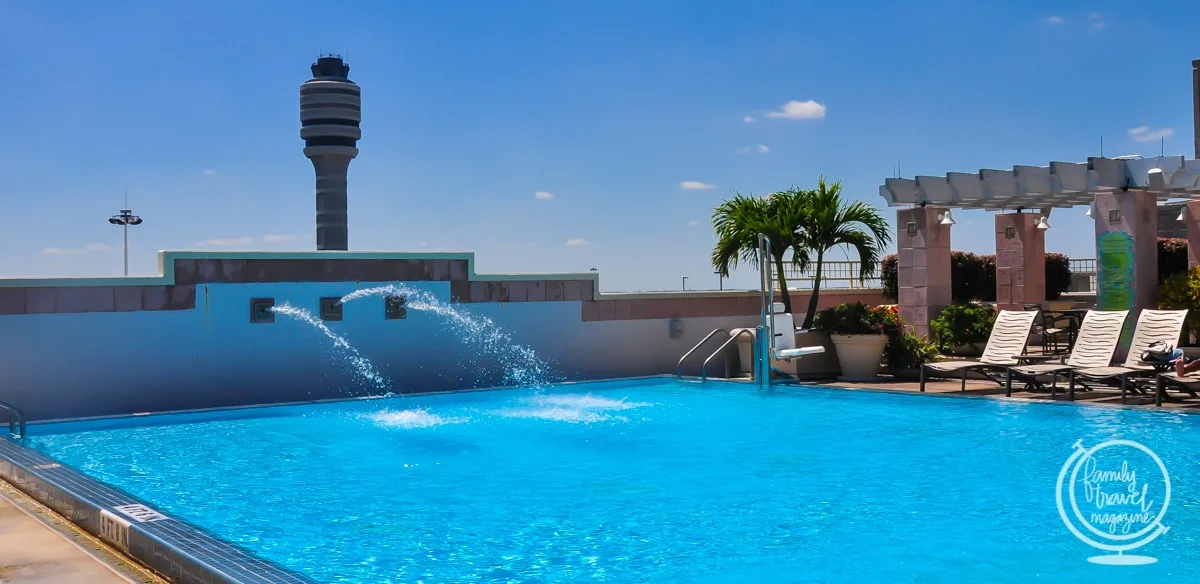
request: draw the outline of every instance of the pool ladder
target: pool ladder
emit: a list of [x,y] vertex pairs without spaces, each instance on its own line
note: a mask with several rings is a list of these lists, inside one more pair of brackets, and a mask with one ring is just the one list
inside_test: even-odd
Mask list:
[[682,380],[682,368],[685,361],[711,339],[715,336],[722,333],[726,336],[726,340],[712,353],[705,359],[701,367],[701,372],[700,383],[706,382],[707,378],[707,367],[712,360],[719,355],[723,354],[726,349],[739,338],[744,335],[751,336],[752,363],[754,350],[753,335],[753,329],[743,329],[735,334],[730,334],[727,330],[718,328],[712,331],[688,351],[678,362],[677,367],[676,376],[677,380]]
[[26,424],[25,417],[21,411],[13,405],[0,401],[0,409],[8,411],[9,415],[8,423],[10,434],[17,439],[23,439],[26,435]]

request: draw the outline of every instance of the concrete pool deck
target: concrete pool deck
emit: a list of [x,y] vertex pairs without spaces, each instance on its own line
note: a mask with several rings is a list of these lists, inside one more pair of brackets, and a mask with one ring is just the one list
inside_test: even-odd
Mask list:
[[[1200,400],[1178,401],[1181,395],[1172,391],[1168,395],[1176,401],[1164,401],[1161,408],[1155,407],[1155,396],[1129,393],[1126,403],[1122,404],[1119,390],[1085,391],[1077,386],[1075,397],[1076,403],[1119,406],[1147,406],[1157,409],[1200,412]],[[990,381],[968,379],[965,392],[961,390],[961,378],[928,378],[925,393],[933,395],[961,395],[1005,398],[1005,389]],[[920,393],[920,383],[915,381],[893,381],[886,377],[880,382],[862,383],[835,381],[811,382],[815,385],[904,393]],[[1056,401],[1067,402],[1066,383],[1061,383],[1055,396],[1051,397],[1049,392],[1032,392],[1023,390],[1024,385],[1015,382],[1011,399],[1038,401]]]
[[7,483],[0,479],[0,584],[155,584],[165,582],[141,568],[132,564],[91,536],[83,532],[68,521],[30,499]]

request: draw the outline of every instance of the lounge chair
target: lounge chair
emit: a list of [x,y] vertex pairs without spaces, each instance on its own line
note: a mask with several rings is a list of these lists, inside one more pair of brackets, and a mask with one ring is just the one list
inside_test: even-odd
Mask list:
[[991,375],[991,371],[1002,371],[1011,366],[1019,364],[1018,357],[1025,352],[1032,324],[1038,313],[1037,311],[1013,311],[1001,310],[995,321],[983,354],[979,360],[968,360],[948,361],[924,364],[920,370],[920,391],[925,392],[926,373],[961,373],[963,391],[965,391],[968,372],[979,372],[999,385],[1004,386],[1003,380]]
[[1034,363],[1009,367],[1006,372],[1006,395],[1011,397],[1013,377],[1039,389],[1044,389],[1037,377],[1047,375],[1053,376],[1050,394],[1054,397],[1059,375],[1074,369],[1082,369],[1104,367],[1110,365],[1129,311],[1099,311],[1089,310],[1085,315],[1073,348],[1068,357],[1063,361],[1061,356],[1045,356],[1041,359],[1022,356],[1022,360],[1060,359],[1059,363]]
[[1156,375],[1156,405],[1161,406],[1164,401],[1169,401],[1166,391],[1173,387],[1183,392],[1187,393],[1192,397],[1200,397],[1195,391],[1200,388],[1200,372],[1186,374],[1182,377],[1177,376],[1173,370],[1167,372]]
[[[1073,400],[1076,380],[1090,390],[1089,381],[1110,383],[1117,382],[1121,390],[1122,402],[1125,402],[1129,388],[1138,393],[1145,393],[1136,384],[1136,379],[1152,377],[1156,372],[1153,366],[1145,363],[1141,359],[1141,355],[1152,343],[1163,342],[1173,346],[1178,342],[1188,310],[1143,310],[1139,316],[1124,365],[1119,367],[1110,367],[1106,366],[1083,369],[1075,369],[1068,372],[1069,385],[1068,392],[1068,399]],[[1135,381],[1131,388],[1130,380]]]

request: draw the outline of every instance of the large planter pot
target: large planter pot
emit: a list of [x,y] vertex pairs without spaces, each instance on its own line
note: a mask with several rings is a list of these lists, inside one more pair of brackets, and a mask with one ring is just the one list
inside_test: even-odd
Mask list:
[[876,335],[830,335],[831,340],[835,347],[841,367],[841,373],[840,380],[849,381],[868,381],[877,380],[883,351],[888,341],[888,336],[880,334]]

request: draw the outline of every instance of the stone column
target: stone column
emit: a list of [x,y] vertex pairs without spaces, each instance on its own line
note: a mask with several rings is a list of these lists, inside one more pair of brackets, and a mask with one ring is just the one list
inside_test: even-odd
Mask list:
[[1189,269],[1193,268],[1200,265],[1200,201],[1193,200],[1186,203],[1184,210],[1184,220],[1187,232],[1188,252],[1188,265]]
[[950,226],[941,226],[937,215],[947,212],[947,208],[918,207],[897,210],[898,248],[898,293],[901,318],[912,332],[930,338],[929,321],[951,302],[950,255]]
[[1097,278],[1097,305],[1100,310],[1131,310],[1126,332],[1130,334],[1141,310],[1157,308],[1157,219],[1156,198],[1153,193],[1141,191],[1117,191],[1095,195],[1097,211],[1094,215],[1096,238]]
[[1045,242],[1044,231],[1035,227],[1040,213],[1012,213],[995,215],[997,306],[1001,310],[1022,311],[1025,303],[1040,303],[1046,300],[1045,279]]

